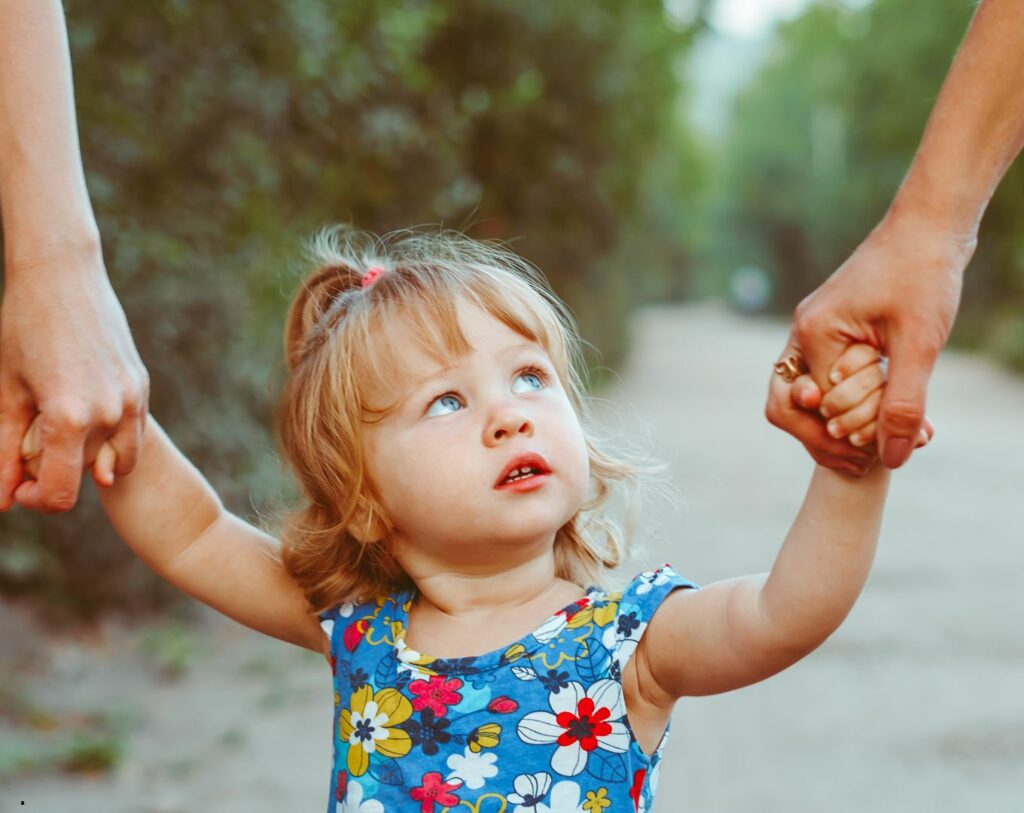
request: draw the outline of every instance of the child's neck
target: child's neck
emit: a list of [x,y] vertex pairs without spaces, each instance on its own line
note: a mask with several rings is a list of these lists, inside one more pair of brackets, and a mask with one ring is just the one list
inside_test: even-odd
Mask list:
[[583,589],[556,576],[553,555],[550,549],[542,554],[504,567],[493,566],[459,567],[421,560],[405,565],[417,588],[416,602],[420,614],[438,614],[466,621],[482,621],[511,612],[527,612],[535,608],[559,608],[582,595]]

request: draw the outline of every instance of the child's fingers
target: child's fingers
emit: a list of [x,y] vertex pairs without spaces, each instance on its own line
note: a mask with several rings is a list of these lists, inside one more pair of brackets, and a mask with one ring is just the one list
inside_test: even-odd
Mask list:
[[[825,419],[840,415],[852,409],[863,402],[869,395],[879,389],[885,382],[885,374],[880,364],[872,363],[867,367],[853,373],[831,389],[822,399],[819,411]],[[858,428],[858,425],[851,425],[850,430]]]
[[117,457],[116,452],[112,445],[108,443],[104,443],[99,452],[92,468],[94,479],[98,486],[109,487],[113,484],[115,477],[114,470],[116,465]]
[[837,384],[845,380],[858,371],[876,362],[880,357],[878,352],[873,346],[862,343],[857,343],[849,346],[832,365],[829,374],[829,379],[833,384]]
[[[859,448],[867,445],[875,440],[877,427],[877,421],[872,421],[871,423],[857,430],[849,435],[849,440],[851,444]],[[920,448],[928,444],[932,437],[925,428],[921,428],[915,448]]]
[[[42,459],[42,450],[40,446],[40,431],[39,427],[41,415],[37,415],[35,419],[23,437],[20,450],[23,461],[23,470],[30,480],[38,480]],[[104,442],[92,466],[94,480],[100,485],[109,487],[114,482],[114,469],[117,458],[116,452],[110,443]]]
[[842,438],[876,420],[882,396],[882,389],[876,389],[853,408],[828,421],[827,430],[830,435],[835,438]]

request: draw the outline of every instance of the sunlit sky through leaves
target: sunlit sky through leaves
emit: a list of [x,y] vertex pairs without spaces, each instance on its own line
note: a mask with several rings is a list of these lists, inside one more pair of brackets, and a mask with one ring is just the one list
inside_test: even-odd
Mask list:
[[723,33],[745,38],[758,38],[766,34],[777,21],[795,16],[808,5],[809,0],[719,0],[713,6],[711,21],[714,26]]

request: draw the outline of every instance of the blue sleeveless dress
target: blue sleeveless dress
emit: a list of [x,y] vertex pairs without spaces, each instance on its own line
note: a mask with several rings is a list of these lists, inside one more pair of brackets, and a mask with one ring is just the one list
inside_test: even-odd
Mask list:
[[620,676],[656,609],[674,588],[696,588],[667,565],[638,575],[622,591],[606,592],[592,585],[582,598],[557,612],[537,629],[509,646],[474,657],[451,659],[430,658],[406,647],[404,638],[413,591],[397,592],[368,603],[347,603],[320,613],[321,625],[330,639],[334,687],[333,760],[328,813],[442,812],[464,808],[479,813],[618,813],[622,811],[650,811],[668,730],[651,756],[644,754],[628,723]]

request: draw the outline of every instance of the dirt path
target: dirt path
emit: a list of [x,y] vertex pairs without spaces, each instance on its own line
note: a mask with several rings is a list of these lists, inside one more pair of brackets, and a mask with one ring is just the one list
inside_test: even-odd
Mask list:
[[[936,370],[928,407],[939,437],[895,478],[876,569],[862,598],[843,628],[822,649],[782,675],[737,693],[679,703],[656,808],[663,813],[686,810],[832,813],[1019,809],[1024,797],[1024,596],[1016,583],[1024,572],[1022,476],[1024,385],[976,358],[947,353]],[[213,616],[197,638],[202,652],[182,682],[160,682],[140,654],[141,632],[112,627],[96,640],[29,643],[39,664],[32,679],[32,696],[55,711],[124,704],[137,718],[117,771],[94,778],[36,776],[0,787],[0,811],[119,813],[261,813],[323,810],[329,773],[331,693],[326,663]],[[633,434],[644,423],[686,498],[685,507],[653,511],[644,525],[659,536],[641,562],[670,561],[680,572],[702,583],[768,568],[801,501],[813,465],[802,447],[765,423],[761,413],[770,365],[786,336],[783,324],[738,319],[712,306],[650,308],[637,315],[635,352],[622,378],[607,393],[606,419]],[[8,607],[0,617],[7,630],[27,628],[29,621]]]

